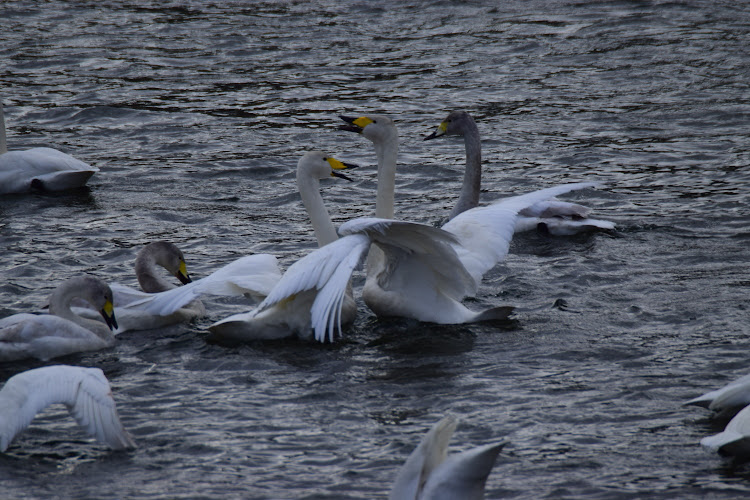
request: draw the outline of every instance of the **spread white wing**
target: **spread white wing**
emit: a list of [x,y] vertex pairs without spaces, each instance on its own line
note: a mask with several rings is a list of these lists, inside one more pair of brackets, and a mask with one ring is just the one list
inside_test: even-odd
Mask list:
[[276,257],[269,254],[255,254],[238,259],[203,278],[167,291],[151,294],[146,294],[141,298],[121,306],[128,309],[139,310],[149,314],[164,316],[169,315],[203,295],[221,295],[230,296],[247,294],[265,296],[271,291],[281,277]]
[[28,427],[36,415],[51,404],[62,403],[66,406],[76,421],[86,432],[113,449],[134,448],[135,444],[120,422],[109,384],[102,371],[97,368],[86,368],[60,365],[40,368],[23,372],[9,379],[0,392],[0,451],[5,451],[14,437]]
[[506,257],[514,233],[519,212],[538,203],[569,192],[597,186],[597,183],[571,183],[500,200],[491,205],[474,208],[463,212],[442,226],[442,229],[455,235],[461,245],[454,247],[461,261],[473,278],[477,287],[486,272]]

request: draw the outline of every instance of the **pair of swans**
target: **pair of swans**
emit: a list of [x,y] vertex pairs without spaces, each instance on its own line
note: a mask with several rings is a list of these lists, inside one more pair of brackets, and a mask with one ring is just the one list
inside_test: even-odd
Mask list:
[[[383,115],[343,119],[348,123],[342,129],[360,133],[374,144],[378,161],[378,186],[376,202],[376,217],[355,219],[342,225],[337,236],[320,194],[319,180],[330,177],[336,169],[328,156],[320,152],[306,153],[298,163],[298,186],[321,247],[292,265],[262,303],[253,311],[231,316],[210,326],[209,330],[217,336],[243,340],[293,336],[333,341],[337,330],[340,334],[342,326],[353,321],[355,308],[347,291],[352,272],[369,252],[367,277],[362,293],[365,303],[377,316],[398,316],[442,324],[456,324],[506,318],[511,311],[508,307],[491,308],[480,312],[469,310],[460,301],[475,294],[484,274],[506,256],[517,225],[517,215],[521,210],[542,206],[544,202],[571,191],[592,187],[596,183],[577,183],[554,187],[506,199],[489,206],[463,209],[440,229],[415,223],[393,220],[396,160],[398,148],[398,133],[392,121]],[[299,174],[310,171],[318,176],[308,178]],[[448,127],[441,125],[442,134],[450,133]]]
[[742,408],[728,423],[723,432],[701,439],[701,445],[712,451],[727,455],[732,455],[745,458],[750,457],[750,375],[745,375],[721,388],[707,393],[688,401],[683,404],[700,406],[711,410],[723,416],[728,416]]
[[0,194],[23,193],[34,190],[55,191],[65,190],[84,186],[90,177],[100,169],[87,164],[55,149],[43,147],[20,151],[8,151],[3,107],[0,102]]
[[[167,242],[154,242],[146,245],[138,253],[135,264],[136,274],[143,291],[114,283],[109,285],[94,276],[75,277],[60,284],[51,294],[48,302],[49,314],[37,314],[21,313],[0,319],[0,362],[32,358],[44,360],[84,351],[93,351],[111,347],[115,341],[115,335],[130,330],[150,329],[188,321],[205,313],[205,308],[198,298],[203,295],[248,295],[256,299],[266,296],[281,276],[275,257],[268,254],[259,254],[241,257],[204,278],[193,281],[188,274],[183,254],[174,244]],[[159,274],[158,267],[163,267],[185,284],[177,288]]]

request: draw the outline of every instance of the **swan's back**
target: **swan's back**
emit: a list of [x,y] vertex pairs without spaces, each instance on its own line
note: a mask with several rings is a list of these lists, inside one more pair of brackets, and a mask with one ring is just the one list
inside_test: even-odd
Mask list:
[[10,378],[0,392],[0,451],[5,451],[15,436],[27,428],[37,414],[52,404],[60,403],[66,406],[76,421],[86,432],[113,449],[133,448],[135,444],[120,422],[108,381],[101,370],[97,368],[86,368],[60,365],[40,368],[27,371]]
[[87,164],[55,149],[41,147],[22,151],[11,151],[0,155],[0,193],[16,193],[29,192],[32,188],[55,191],[71,189],[83,186],[94,173],[99,172],[98,168]]

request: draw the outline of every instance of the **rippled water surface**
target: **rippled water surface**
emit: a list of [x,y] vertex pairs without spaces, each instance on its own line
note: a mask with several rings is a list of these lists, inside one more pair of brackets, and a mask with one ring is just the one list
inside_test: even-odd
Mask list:
[[[36,310],[59,281],[84,272],[134,286],[133,259],[142,243],[166,238],[180,245],[196,278],[244,254],[270,251],[285,268],[316,245],[294,185],[294,167],[303,152],[316,148],[361,165],[353,183],[325,182],[324,196],[336,223],[374,211],[375,157],[369,141],[338,130],[338,114],[386,113],[396,120],[401,136],[396,202],[397,217],[435,224],[447,215],[457,196],[465,153],[460,139],[422,142],[451,109],[464,109],[475,115],[484,141],[483,201],[571,181],[598,180],[607,186],[573,196],[618,225],[618,232],[556,239],[533,233],[515,237],[508,259],[489,273],[472,306],[516,305],[514,320],[506,324],[451,327],[376,319],[364,305],[346,340],[330,347],[290,341],[228,347],[206,343],[206,326],[249,305],[238,299],[207,299],[208,316],[188,325],[123,334],[114,348],[53,361],[102,368],[111,381],[121,417],[140,445],[134,452],[111,452],[83,435],[61,409],[45,413],[0,459],[0,487],[7,498],[384,498],[400,466],[427,429],[447,412],[461,418],[451,449],[457,451],[499,439],[509,440],[488,480],[488,498],[733,498],[750,493],[750,467],[704,452],[697,442],[718,428],[703,409],[680,407],[681,402],[750,372],[748,335],[750,138],[750,8],[745,2],[511,1],[499,2],[167,2],[157,1],[38,2],[13,0],[0,3],[0,97],[5,103],[9,148],[56,147],[102,169],[81,192],[0,197],[0,316]],[[30,361],[0,365],[1,380],[44,363]]]

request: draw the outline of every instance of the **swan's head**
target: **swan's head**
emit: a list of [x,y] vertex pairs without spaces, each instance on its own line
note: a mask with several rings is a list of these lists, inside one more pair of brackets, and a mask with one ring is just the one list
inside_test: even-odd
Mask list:
[[453,111],[441,122],[436,131],[424,138],[424,140],[428,140],[448,135],[457,135],[461,136],[471,129],[476,129],[476,123],[470,114],[464,111]]
[[356,168],[356,165],[342,162],[322,152],[314,151],[305,153],[299,161],[297,168],[297,177],[298,183],[308,179],[315,179],[319,180],[331,177],[337,177],[351,181],[353,180],[341,172],[347,169]]
[[76,287],[78,291],[77,295],[91,304],[94,308],[98,310],[111,330],[116,330],[118,327],[114,312],[113,299],[113,293],[107,283],[99,279],[92,276],[81,276],[83,277],[74,278]]
[[[183,285],[192,282],[192,280],[187,272],[185,259],[181,250],[175,244],[165,241],[157,241],[149,243],[143,247],[136,258],[136,269],[139,269],[139,260],[149,265],[153,264],[157,264],[165,269],[179,280]],[[141,283],[142,289],[145,284]]]
[[348,124],[338,127],[342,130],[359,133],[372,142],[378,144],[397,138],[397,129],[393,121],[385,115],[367,115],[356,118],[343,116],[339,117]]

